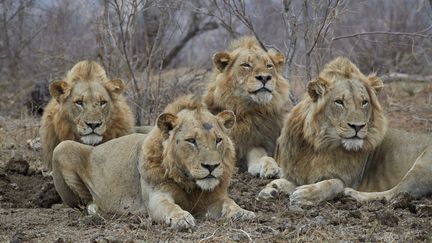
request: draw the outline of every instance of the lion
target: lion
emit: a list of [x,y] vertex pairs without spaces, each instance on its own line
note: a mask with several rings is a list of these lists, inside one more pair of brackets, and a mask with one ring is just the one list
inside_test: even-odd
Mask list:
[[377,97],[378,92],[383,88],[383,82],[374,74],[366,76],[347,58],[339,57],[327,64],[317,79],[308,83],[308,95],[289,113],[277,143],[276,161],[282,166],[283,178],[270,182],[259,194],[259,198],[274,198],[278,193],[289,194],[291,202],[308,205],[316,204],[322,201],[331,199],[341,192],[360,201],[366,201],[384,199],[390,200],[400,193],[407,193],[414,197],[420,197],[432,192],[432,138],[424,134],[414,134],[386,127],[387,121]]
[[272,157],[277,139],[283,126],[284,105],[287,101],[288,93],[288,82],[282,77],[281,72],[284,62],[284,56],[273,49],[265,51],[254,37],[246,36],[234,41],[227,51],[214,54],[213,58],[214,68],[212,81],[208,85],[204,100],[210,111],[214,114],[226,109],[234,111],[238,120],[230,133],[230,137],[235,142],[237,157],[237,165],[242,169],[246,170],[253,175],[268,178],[279,177],[280,169]]
[[187,229],[195,226],[195,219],[193,215],[239,220],[255,218],[255,214],[238,206],[227,194],[235,162],[235,151],[233,143],[227,134],[236,121],[233,111],[223,111],[216,115],[211,114],[200,100],[189,96],[180,98],[166,107],[165,111],[157,118],[156,125],[149,134],[133,134],[114,139],[95,147],[71,141],[64,141],[55,148],[53,156],[53,174],[55,187],[65,203],[74,208],[87,208],[90,212],[103,215],[108,213],[121,214],[130,213],[139,214],[148,213],[154,221],[167,224],[174,229]]
[[52,98],[45,108],[42,118],[40,131],[45,169],[51,172],[52,166],[52,153],[54,149],[61,141],[68,140],[78,141],[90,145],[96,145],[117,137],[132,133],[134,128],[134,119],[132,113],[123,96],[124,85],[122,81],[118,79],[109,80],[106,75],[104,70],[100,65],[93,61],[81,61],[76,64],[68,73],[65,79],[60,81],[53,81],[49,86],[49,90]]

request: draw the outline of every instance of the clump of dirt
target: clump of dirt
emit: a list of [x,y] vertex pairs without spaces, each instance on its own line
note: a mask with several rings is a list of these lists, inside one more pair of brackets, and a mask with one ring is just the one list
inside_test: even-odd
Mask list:
[[54,186],[54,182],[48,181],[50,182],[47,182],[42,186],[41,191],[36,193],[36,194],[33,199],[32,197],[31,203],[36,207],[46,208],[50,208],[53,204],[61,203],[62,201]]
[[23,175],[27,175],[30,167],[27,161],[22,159],[19,159],[11,158],[6,166],[6,172],[13,173],[15,173]]
[[384,210],[386,211],[378,212],[377,214],[377,218],[380,222],[381,224],[386,225],[392,227],[393,227],[397,226],[399,222],[399,218],[395,216],[396,215],[392,212],[388,210]]
[[4,171],[0,171],[0,206],[3,208],[32,208],[37,207],[48,208],[57,203],[61,203],[61,199],[55,189],[51,177],[44,177],[40,172],[36,172],[30,169],[30,167],[27,161],[22,159],[15,159],[11,158],[7,164]]

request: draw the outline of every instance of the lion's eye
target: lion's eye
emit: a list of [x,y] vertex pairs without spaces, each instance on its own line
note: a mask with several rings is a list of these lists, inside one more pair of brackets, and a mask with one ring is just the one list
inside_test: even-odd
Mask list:
[[100,101],[100,106],[105,106],[107,103],[107,101]]
[[334,101],[336,105],[343,106],[344,105],[343,100],[339,99],[338,99]]
[[367,101],[369,100],[363,100],[362,103],[363,106],[367,106],[369,102]]
[[194,138],[189,138],[184,140],[187,141],[187,142],[192,144],[195,145],[196,145],[196,139]]
[[271,64],[267,64],[267,68],[270,69],[274,68],[273,67],[273,65]]
[[249,68],[248,69],[252,67],[249,63],[242,63],[241,66],[245,68]]
[[77,105],[78,107],[82,107],[83,105],[83,104],[82,100],[78,100],[74,102],[76,106]]
[[222,138],[216,138],[216,144],[219,144],[222,140]]

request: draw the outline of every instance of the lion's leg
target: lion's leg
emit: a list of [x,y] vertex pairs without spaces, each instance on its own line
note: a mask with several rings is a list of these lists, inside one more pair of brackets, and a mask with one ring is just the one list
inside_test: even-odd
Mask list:
[[273,158],[268,156],[264,148],[258,147],[260,148],[254,148],[249,151],[247,155],[248,171],[252,175],[261,177],[262,178],[279,178],[280,176],[281,170]]
[[159,222],[164,222],[170,226],[175,229],[181,230],[191,228],[195,226],[195,220],[193,216],[187,211],[183,210],[180,206],[176,204],[173,198],[169,193],[165,192],[160,192],[156,191],[149,194],[148,211],[150,216],[154,221]]
[[432,146],[429,146],[416,160],[414,164],[398,184],[394,187],[389,190],[381,192],[361,192],[347,187],[344,191],[344,194],[350,196],[354,198],[358,201],[367,201],[385,199],[389,200],[400,193],[406,193],[414,197],[420,197],[432,193]]
[[266,185],[264,189],[261,190],[258,196],[258,199],[266,199],[275,198],[280,194],[285,195],[289,195],[293,193],[291,192],[294,192],[296,187],[295,184],[283,178],[279,179],[277,179],[272,181]]
[[235,220],[245,220],[255,218],[255,213],[252,212],[244,209],[239,206],[234,200],[225,195],[222,198],[213,203],[208,207],[207,212],[207,216],[211,218],[221,218],[219,217]]
[[330,179],[326,180],[313,184],[305,185],[297,187],[290,197],[290,202],[295,204],[310,205],[314,205],[320,202],[334,198],[339,193],[344,191],[344,183],[339,179]]
[[92,149],[90,146],[85,145],[72,141],[64,141],[55,148],[53,154],[53,176],[55,188],[60,195],[64,203],[73,208],[80,208],[87,205],[92,199],[92,197],[88,189],[79,174],[86,170],[84,170],[85,163],[86,164]]

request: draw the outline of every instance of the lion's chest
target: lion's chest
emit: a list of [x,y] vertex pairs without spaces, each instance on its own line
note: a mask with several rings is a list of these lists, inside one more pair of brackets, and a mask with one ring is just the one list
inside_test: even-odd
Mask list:
[[260,113],[255,114],[251,114],[239,115],[236,124],[230,133],[230,137],[234,142],[236,146],[237,158],[240,159],[244,159],[246,155],[249,150],[255,147],[262,147],[271,155],[273,154],[275,147],[276,141],[280,133],[282,125],[282,121],[281,117],[276,114]]
[[344,153],[343,155],[338,152],[322,153],[309,153],[305,152],[291,158],[285,169],[288,178],[295,182],[298,185],[310,184],[329,179],[341,179],[346,185],[351,187],[357,185],[362,176],[366,160],[362,156],[355,154],[348,154]]

